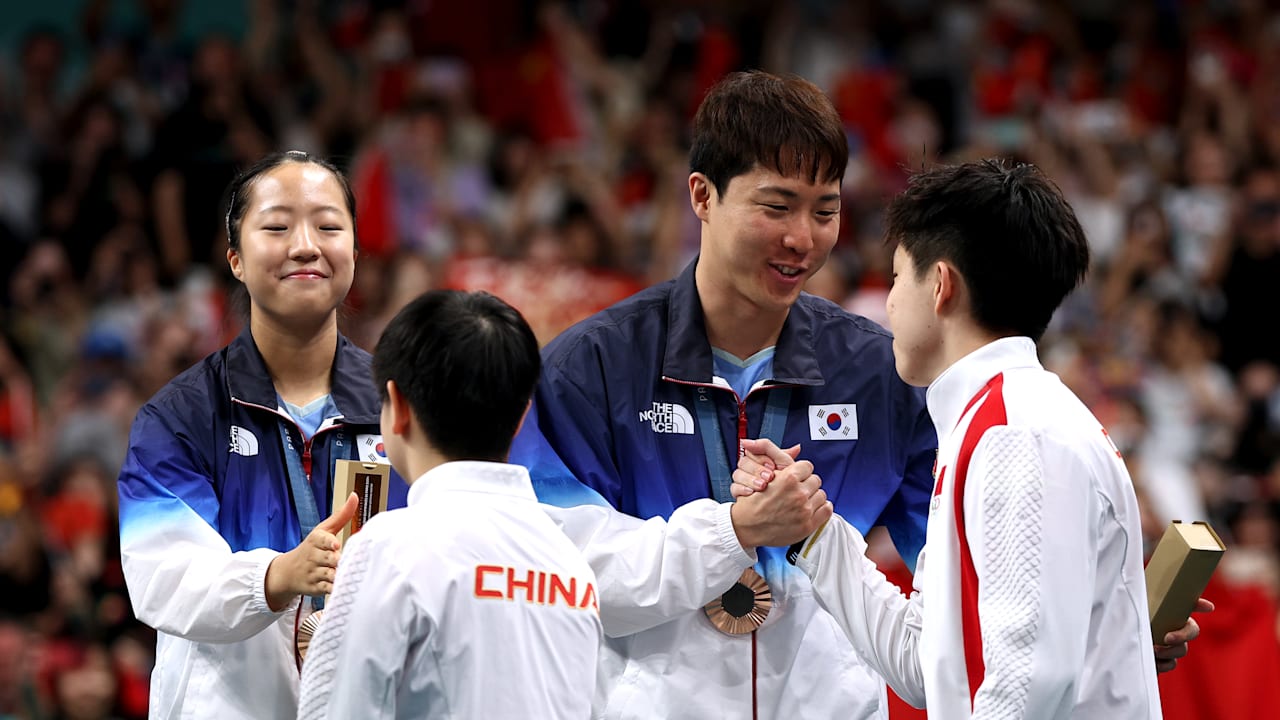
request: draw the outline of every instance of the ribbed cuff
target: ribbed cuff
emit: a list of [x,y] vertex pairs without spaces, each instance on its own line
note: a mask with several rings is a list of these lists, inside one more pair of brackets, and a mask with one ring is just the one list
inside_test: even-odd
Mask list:
[[715,528],[721,546],[744,568],[753,566],[757,560],[755,548],[748,550],[740,543],[732,522],[731,515],[732,502],[718,503],[715,518]]

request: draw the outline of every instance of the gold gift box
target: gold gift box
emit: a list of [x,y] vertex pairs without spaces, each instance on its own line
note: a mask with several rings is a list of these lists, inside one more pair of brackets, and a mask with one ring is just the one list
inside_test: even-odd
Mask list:
[[1159,645],[1167,633],[1180,629],[1185,624],[1225,551],[1225,546],[1211,526],[1201,521],[1189,523],[1174,520],[1167,529],[1148,562],[1145,572],[1151,628],[1154,641]]
[[333,488],[332,508],[336,509],[342,506],[353,491],[357,494],[359,503],[355,514],[350,522],[336,534],[344,548],[350,537],[361,529],[374,515],[386,509],[388,500],[388,487],[390,479],[390,465],[383,463],[370,463],[352,460],[338,460]]

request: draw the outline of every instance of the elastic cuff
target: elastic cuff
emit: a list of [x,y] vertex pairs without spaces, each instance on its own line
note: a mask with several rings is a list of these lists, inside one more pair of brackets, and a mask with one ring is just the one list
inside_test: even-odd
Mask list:
[[715,516],[715,529],[721,545],[730,555],[735,560],[744,568],[750,567],[757,562],[757,556],[755,548],[748,550],[741,545],[733,525],[731,517],[732,502],[718,503]]
[[267,548],[260,548],[246,551],[246,555],[250,557],[254,562],[252,570],[252,597],[250,606],[253,611],[258,612],[278,615],[290,611],[294,606],[296,599],[278,611],[271,610],[265,595],[265,580],[268,569],[272,561],[283,553]]

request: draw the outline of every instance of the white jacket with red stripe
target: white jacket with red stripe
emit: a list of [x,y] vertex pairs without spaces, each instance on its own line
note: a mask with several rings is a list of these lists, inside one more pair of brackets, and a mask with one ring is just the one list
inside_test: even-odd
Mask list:
[[909,600],[888,584],[864,555],[863,537],[840,518],[834,519],[805,545],[796,563],[811,576],[820,603],[834,615],[863,659],[880,671],[903,698],[917,705],[927,703],[930,720],[982,718],[1093,718],[1154,720],[1161,717],[1146,599],[1138,505],[1124,462],[1097,420],[1057,377],[1043,369],[1029,337],[999,339],[958,361],[931,384],[926,399],[941,440],[925,547],[917,562],[916,591]]

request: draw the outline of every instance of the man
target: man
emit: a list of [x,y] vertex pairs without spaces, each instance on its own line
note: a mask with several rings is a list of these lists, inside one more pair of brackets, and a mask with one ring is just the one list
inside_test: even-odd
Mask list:
[[[885,524],[903,557],[913,560],[922,544],[936,442],[921,392],[902,383],[893,370],[890,336],[877,325],[800,291],[805,281],[825,263],[839,235],[840,184],[849,155],[842,123],[828,99],[811,82],[757,72],[732,75],[710,91],[694,119],[689,186],[691,205],[701,222],[701,256],[674,281],[655,286],[571,328],[544,349],[544,370],[529,420],[513,446],[512,461],[529,466],[540,500],[567,508],[554,515],[585,553],[601,581],[601,612],[606,635],[594,713],[609,718],[869,717],[876,712],[884,685],[862,667],[831,617],[818,610],[808,579],[785,562],[783,548],[818,526],[834,508],[863,531]],[[740,438],[770,436],[783,447],[803,442],[822,480],[802,472],[804,461],[775,478],[769,491],[730,505],[731,476]]]
[[538,505],[525,468],[504,463],[510,444],[528,408],[540,365],[536,337],[517,311],[489,294],[436,291],[420,297],[401,310],[381,335],[373,360],[373,375],[383,394],[381,425],[388,458],[403,478],[412,478],[407,508],[377,514],[346,546],[327,610],[304,663],[299,718],[365,718],[480,717],[587,718],[601,632],[595,576],[580,554]]
[[[907,599],[875,569],[860,531],[837,517],[796,549],[797,565],[811,577],[819,603],[837,619],[859,654],[908,701],[928,708],[930,720],[1002,717],[1156,719],[1161,715],[1147,606],[1138,504],[1125,464],[1104,429],[1078,398],[1037,360],[1036,344],[1059,304],[1086,275],[1089,247],[1076,217],[1056,188],[1035,167],[987,161],[934,169],[917,174],[887,211],[887,238],[898,243],[893,262],[894,284],[886,302],[897,371],[909,384],[924,387],[940,443],[926,545],[917,562],[914,594]],[[749,444],[734,479],[753,490],[762,471],[791,465],[791,456],[763,441]]]

